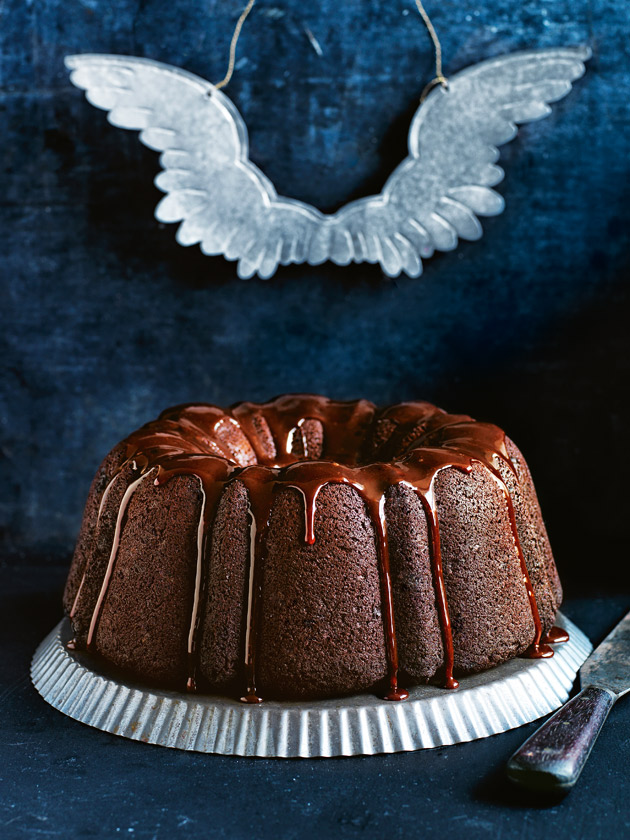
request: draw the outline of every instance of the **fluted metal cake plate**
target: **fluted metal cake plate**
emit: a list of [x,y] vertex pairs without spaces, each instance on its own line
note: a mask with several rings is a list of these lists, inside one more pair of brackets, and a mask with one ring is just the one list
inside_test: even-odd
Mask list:
[[570,632],[570,642],[554,646],[555,656],[548,659],[515,659],[487,672],[462,678],[459,690],[451,691],[432,686],[415,687],[405,702],[388,702],[370,694],[341,699],[301,703],[267,701],[253,707],[225,697],[186,694],[155,689],[117,679],[95,669],[93,658],[65,648],[71,634],[68,619],[61,621],[39,646],[32,661],[31,674],[34,686],[46,701],[69,717],[99,729],[131,739],[174,748],[227,755],[270,757],[328,757],[400,752],[447,745],[482,738],[524,725],[560,707],[567,699],[578,670],[593,648],[586,636],[571,622],[559,613],[556,623]]

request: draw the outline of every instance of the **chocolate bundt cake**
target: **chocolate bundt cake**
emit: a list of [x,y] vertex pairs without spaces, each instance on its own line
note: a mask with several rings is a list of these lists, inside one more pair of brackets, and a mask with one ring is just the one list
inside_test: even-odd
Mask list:
[[106,457],[92,484],[63,602],[75,632],[71,646],[90,651],[143,681],[159,685],[227,693],[253,703],[264,697],[313,699],[379,689],[389,699],[405,699],[407,686],[434,681],[456,688],[455,676],[487,669],[519,655],[552,656],[549,642],[563,639],[552,627],[561,598],[561,588],[529,471],[519,450],[498,427],[461,415],[451,415],[425,402],[411,402],[380,409],[369,401],[339,402],[311,395],[287,395],[265,404],[239,403],[228,410],[205,404],[174,407],[127,438]]

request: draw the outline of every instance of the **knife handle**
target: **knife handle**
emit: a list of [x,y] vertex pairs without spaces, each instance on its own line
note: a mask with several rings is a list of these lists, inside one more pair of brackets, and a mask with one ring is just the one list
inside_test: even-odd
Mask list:
[[562,707],[533,734],[510,759],[507,765],[507,776],[517,784],[532,790],[552,792],[569,792],[578,779],[599,733],[617,697],[612,692],[594,685],[589,685]]

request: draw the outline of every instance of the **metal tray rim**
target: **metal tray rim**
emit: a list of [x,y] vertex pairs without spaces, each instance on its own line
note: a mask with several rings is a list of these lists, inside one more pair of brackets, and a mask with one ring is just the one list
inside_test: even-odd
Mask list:
[[461,678],[458,691],[448,691],[435,686],[421,686],[411,689],[408,701],[393,703],[369,694],[331,700],[304,702],[267,701],[259,706],[249,706],[227,697],[178,693],[120,681],[94,669],[85,655],[67,650],[65,643],[71,635],[68,619],[63,619],[40,644],[31,663],[31,678],[36,689],[49,704],[71,718],[101,730],[142,742],[200,752],[253,757],[307,758],[366,755],[399,752],[443,746],[487,737],[528,723],[560,707],[567,700],[577,672],[593,648],[589,640],[575,624],[559,613],[555,622],[569,631],[571,641],[555,646],[554,658],[533,660],[516,659],[485,672]]

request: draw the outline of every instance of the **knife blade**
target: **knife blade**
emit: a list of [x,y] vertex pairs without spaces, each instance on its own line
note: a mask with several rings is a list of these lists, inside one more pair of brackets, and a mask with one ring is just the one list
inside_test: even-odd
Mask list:
[[554,792],[568,792],[574,786],[589,756],[598,735],[614,703],[630,690],[630,611],[616,626],[585,662],[580,670],[582,690],[546,721],[520,748],[508,761],[507,774],[512,781],[531,790]]

